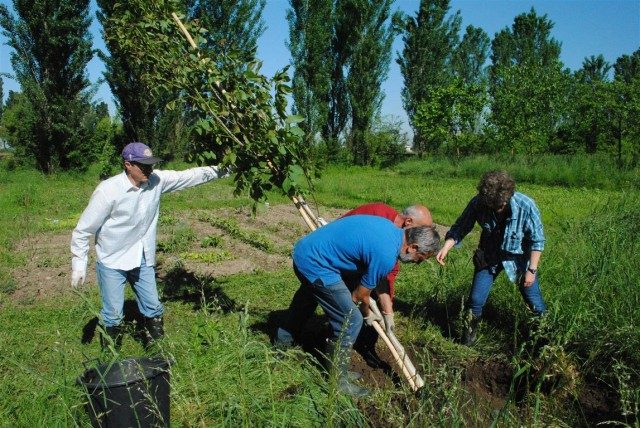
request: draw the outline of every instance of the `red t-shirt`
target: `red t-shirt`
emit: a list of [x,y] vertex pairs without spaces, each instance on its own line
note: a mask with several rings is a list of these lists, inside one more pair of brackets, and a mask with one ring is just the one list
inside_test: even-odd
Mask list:
[[[343,217],[354,215],[372,215],[385,218],[393,222],[399,214],[395,209],[390,206],[383,203],[371,203],[362,205],[344,214]],[[387,280],[389,284],[389,293],[392,299],[394,298],[394,283],[400,268],[399,263],[397,261],[391,272],[387,276]]]

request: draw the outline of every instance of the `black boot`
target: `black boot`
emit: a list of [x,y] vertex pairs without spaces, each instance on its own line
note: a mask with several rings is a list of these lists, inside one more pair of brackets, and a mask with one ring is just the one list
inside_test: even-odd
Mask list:
[[337,387],[342,393],[356,397],[363,397],[369,395],[370,392],[365,388],[359,386],[353,383],[354,378],[358,378],[362,375],[348,370],[350,362],[351,347],[344,348],[332,341],[327,341],[327,367],[330,376],[337,376]]
[[124,331],[123,327],[120,325],[116,325],[118,326],[103,327],[104,331],[100,336],[101,345],[103,349],[108,348],[111,344],[117,350],[119,350],[122,344],[122,342]]
[[467,346],[473,346],[476,340],[477,336],[478,329],[480,321],[480,316],[474,316],[470,311],[466,320],[463,334],[462,343]]
[[144,335],[143,340],[145,348],[147,348],[157,341],[164,337],[163,319],[160,315],[160,317],[147,318],[146,316],[144,319]]

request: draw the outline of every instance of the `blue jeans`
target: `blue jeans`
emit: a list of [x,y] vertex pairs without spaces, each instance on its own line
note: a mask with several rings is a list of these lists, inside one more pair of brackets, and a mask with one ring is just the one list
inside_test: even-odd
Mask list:
[[[475,271],[471,290],[469,298],[469,303],[473,316],[480,317],[492,286],[496,278],[503,269],[502,263]],[[537,274],[534,283],[529,287],[524,287],[521,280],[518,285],[520,291],[525,301],[529,307],[536,315],[540,315],[546,312],[546,306],[543,300]]]
[[315,309],[319,303],[329,320],[334,341],[339,342],[342,348],[352,348],[363,324],[363,317],[360,311],[353,301],[351,293],[343,281],[326,286],[309,282],[294,266],[294,270],[301,283],[300,287],[296,292],[289,307],[288,317],[283,326],[278,329],[276,341],[282,344],[291,345],[295,336],[299,334],[305,322],[314,314]]
[[123,313],[125,290],[125,283],[130,282],[136,295],[138,307],[142,315],[149,318],[157,317],[163,314],[164,308],[159,299],[156,283],[154,266],[147,266],[143,255],[140,267],[129,271],[108,268],[99,262],[95,264],[102,302],[102,309],[100,313],[103,322],[106,327],[112,327],[121,324],[124,317]]

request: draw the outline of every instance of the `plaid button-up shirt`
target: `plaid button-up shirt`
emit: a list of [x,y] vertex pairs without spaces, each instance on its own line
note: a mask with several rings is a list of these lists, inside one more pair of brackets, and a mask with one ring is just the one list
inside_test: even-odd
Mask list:
[[[503,253],[500,257],[506,273],[512,282],[516,282],[527,268],[531,251],[543,251],[545,239],[540,214],[535,202],[529,197],[516,191],[509,202],[510,211],[507,215],[501,249]],[[484,233],[490,234],[499,224],[493,210],[484,206],[479,201],[478,196],[474,196],[463,212],[448,232],[445,239],[454,239],[457,245],[471,230],[476,222],[482,227]]]

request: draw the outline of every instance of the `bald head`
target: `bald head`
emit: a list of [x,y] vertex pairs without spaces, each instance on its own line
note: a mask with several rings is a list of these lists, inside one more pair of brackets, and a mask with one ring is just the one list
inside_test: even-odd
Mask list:
[[420,226],[432,226],[433,222],[431,214],[428,208],[422,205],[413,205],[404,209],[401,215],[396,218],[396,225],[405,229]]

